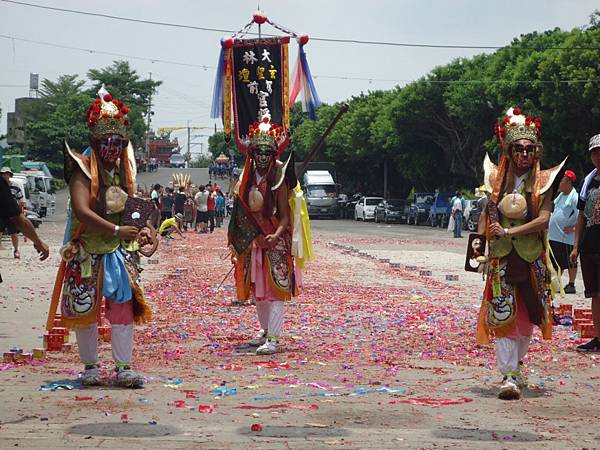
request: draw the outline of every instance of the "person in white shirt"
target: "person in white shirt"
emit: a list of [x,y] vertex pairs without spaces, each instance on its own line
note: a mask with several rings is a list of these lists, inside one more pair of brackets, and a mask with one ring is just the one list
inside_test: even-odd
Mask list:
[[457,191],[455,196],[452,201],[451,206],[451,213],[454,220],[454,238],[462,238],[461,234],[462,230],[463,212],[464,206],[461,192]]
[[572,251],[575,237],[575,227],[578,215],[577,208],[578,194],[573,184],[576,180],[576,176],[574,172],[570,170],[566,170],[558,188],[560,192],[554,201],[554,209],[550,219],[548,231],[548,239],[555,260],[563,271],[568,270],[569,278],[569,282],[564,288],[564,292],[568,294],[575,294],[576,290],[574,284],[577,272],[577,263],[569,260],[569,256]]
[[[194,200],[196,205],[197,214],[196,219],[196,224],[195,231],[202,233],[207,233],[208,213],[208,199],[209,193],[206,189],[204,185],[199,186],[199,192],[195,196]],[[200,230],[197,230],[199,226]]]

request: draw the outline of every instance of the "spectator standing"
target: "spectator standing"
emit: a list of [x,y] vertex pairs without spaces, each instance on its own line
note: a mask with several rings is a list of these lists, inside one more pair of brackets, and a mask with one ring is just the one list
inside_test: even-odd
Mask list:
[[222,191],[219,188],[216,192],[216,199],[215,197],[216,205],[216,226],[221,228],[225,214],[225,198]]
[[462,197],[462,192],[457,191],[451,202],[451,214],[454,221],[454,238],[462,238],[462,223],[464,206],[464,201]]
[[575,294],[576,290],[574,284],[577,272],[577,262],[570,262],[569,255],[572,253],[575,236],[575,226],[577,219],[577,212],[578,194],[576,190],[573,186],[576,180],[576,176],[574,172],[570,170],[566,170],[558,188],[560,192],[554,201],[554,209],[551,216],[549,224],[548,235],[549,242],[555,259],[562,271],[568,270],[569,278],[569,282],[564,288],[565,293],[570,294]]
[[[15,259],[20,259],[19,244],[18,230],[15,224],[11,220],[3,219],[0,222],[0,233],[10,235],[13,247],[13,255]],[[12,196],[19,206],[22,211],[24,209],[23,200],[24,196],[21,190],[18,186],[14,186],[10,184],[10,179],[14,175],[9,167],[3,167],[0,171],[0,176],[5,180],[9,187]]]
[[156,207],[160,212],[160,198],[162,190],[162,186],[159,184],[155,184],[151,193],[151,200],[155,203]]
[[207,201],[208,218],[209,222],[210,229],[210,233],[214,232],[215,225],[216,203],[216,191],[214,187],[210,192]]
[[184,204],[184,219],[183,226],[184,230],[192,229],[194,220],[195,212],[195,204],[193,195],[188,195]]
[[201,233],[207,233],[208,213],[208,199],[209,195],[208,191],[204,185],[199,186],[199,192],[195,196],[194,200],[196,205],[197,214],[196,215],[196,219],[195,230]]
[[579,352],[600,352],[600,224],[600,133],[590,138],[589,149],[592,163],[595,167],[586,177],[582,186],[577,206],[579,212],[576,225],[573,250],[570,256],[573,262],[579,254],[585,291],[585,298],[592,298],[592,315],[595,332],[595,337],[590,341],[577,347]]
[[184,186],[179,186],[178,191],[175,195],[174,200],[174,213],[177,214],[177,213],[184,214],[184,206],[187,199]]
[[162,221],[172,217],[173,215],[173,211],[174,199],[172,189],[169,187],[165,187],[165,193],[161,197],[161,217]]

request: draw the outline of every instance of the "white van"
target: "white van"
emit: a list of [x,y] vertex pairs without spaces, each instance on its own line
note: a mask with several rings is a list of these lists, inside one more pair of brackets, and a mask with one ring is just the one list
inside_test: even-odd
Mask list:
[[23,198],[21,201],[23,207],[27,210],[33,210],[33,206],[30,197],[30,191],[28,185],[28,179],[24,176],[19,175],[15,175],[10,178],[10,184],[19,188],[23,194]]
[[54,214],[55,210],[56,200],[52,183],[52,177],[47,175],[42,171],[24,171],[15,175],[17,175],[26,177],[30,193],[30,197],[33,209],[36,212],[42,217]]

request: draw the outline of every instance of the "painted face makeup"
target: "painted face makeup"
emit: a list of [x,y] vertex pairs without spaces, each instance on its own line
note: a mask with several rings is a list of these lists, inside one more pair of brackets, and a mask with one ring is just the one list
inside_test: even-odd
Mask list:
[[254,149],[253,156],[254,161],[257,168],[261,170],[264,170],[268,169],[271,162],[271,158],[273,157],[274,153],[271,147],[265,146],[261,146]]
[[109,163],[113,163],[117,161],[126,145],[128,141],[124,139],[119,135],[114,135],[103,138],[100,143],[100,156],[103,161]]
[[512,148],[512,159],[514,164],[520,169],[528,169],[532,167],[535,155],[536,149],[537,149],[536,145],[526,140],[522,140],[515,143]]

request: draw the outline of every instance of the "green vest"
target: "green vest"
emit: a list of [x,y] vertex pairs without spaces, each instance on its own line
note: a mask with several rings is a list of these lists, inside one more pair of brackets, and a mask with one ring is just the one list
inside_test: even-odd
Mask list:
[[[121,247],[129,251],[134,251],[138,248],[136,241],[129,242],[121,241],[118,237],[111,234],[107,234],[101,233],[95,230],[90,230],[86,227],[80,237],[83,246],[86,252],[90,254],[106,254],[111,253]],[[80,222],[72,212],[70,232],[70,240],[74,239]],[[116,225],[121,225],[121,213],[115,214],[106,214],[103,218]],[[116,172],[115,177],[115,184],[120,186],[120,177]],[[106,174],[107,178],[110,178],[110,175]]]
[[[521,258],[530,263],[534,262],[540,255],[543,248],[541,233],[533,233],[525,235],[503,237],[498,239],[491,239],[490,244],[490,256],[493,258],[500,258],[505,257],[514,249]],[[501,216],[500,221],[501,227],[509,229],[526,223],[527,219],[509,219]],[[543,204],[544,195],[540,195],[540,204]]]

